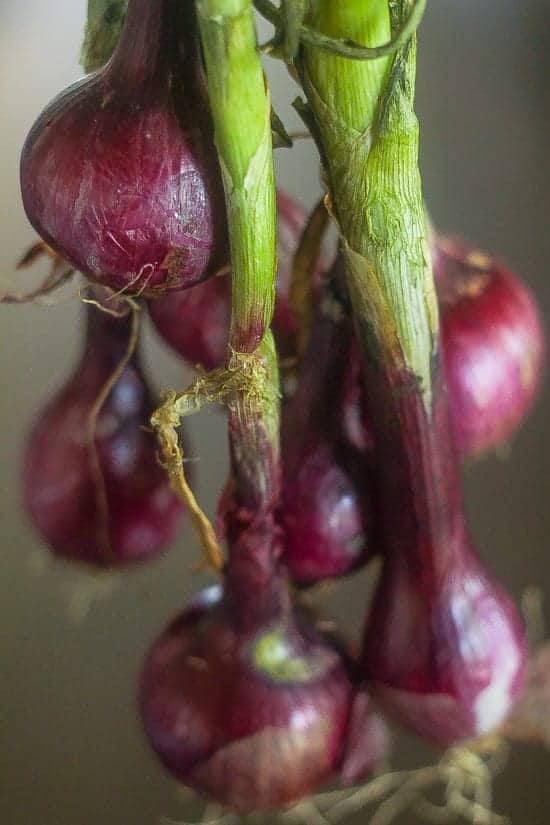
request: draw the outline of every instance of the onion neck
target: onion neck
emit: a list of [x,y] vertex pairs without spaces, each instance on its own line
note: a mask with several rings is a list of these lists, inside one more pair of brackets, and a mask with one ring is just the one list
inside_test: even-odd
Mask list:
[[135,91],[140,90],[160,79],[167,71],[175,57],[179,31],[180,14],[176,0],[128,0],[127,11],[119,41],[107,67],[109,77],[127,91]]
[[282,551],[281,538],[274,522],[272,514],[267,514],[264,518],[256,517],[252,523],[245,527],[241,526],[238,534],[234,540],[230,542],[230,555],[224,581],[225,602],[229,607],[229,616],[244,629],[254,632],[258,629],[274,623],[285,624],[292,622],[293,615],[290,589],[285,569],[278,561]]
[[459,471],[450,429],[444,380],[439,368],[434,377],[434,404],[427,412],[415,377],[406,372],[378,369],[366,359],[367,408],[375,435],[375,487],[378,539],[384,549],[385,557],[389,565],[406,563],[412,575],[425,575],[433,582],[440,582],[459,565],[469,547],[463,515]]
[[326,291],[319,302],[306,350],[300,365],[298,386],[295,393],[287,404],[283,417],[282,439],[284,444],[285,456],[292,460],[292,456],[300,453],[305,439],[317,432],[326,439],[340,434],[346,375],[349,368],[352,347],[353,327],[341,306]]
[[81,52],[81,62],[86,74],[95,71],[103,67],[111,57],[119,39],[124,19],[126,7],[126,0],[88,0],[87,9],[87,16],[84,41]]

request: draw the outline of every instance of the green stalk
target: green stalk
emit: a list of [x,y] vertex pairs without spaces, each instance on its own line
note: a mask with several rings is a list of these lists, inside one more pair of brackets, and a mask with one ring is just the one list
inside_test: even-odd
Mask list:
[[118,41],[125,15],[127,0],[88,0],[87,20],[85,30],[85,35],[81,53],[81,63],[86,73],[95,71],[103,66],[110,58]]
[[207,69],[209,97],[215,126],[216,142],[220,158],[226,195],[233,275],[233,311],[231,342],[236,351],[251,352],[258,346],[271,322],[274,303],[275,263],[275,197],[269,99],[256,43],[252,5],[251,0],[198,0],[197,7]]
[[[353,62],[310,48],[304,48],[300,68],[326,170],[333,213],[339,226],[353,311],[363,354],[367,410],[374,437],[376,456],[374,479],[380,540],[387,558],[419,560],[424,575],[444,576],[454,563],[453,554],[464,532],[460,480],[450,429],[444,376],[439,357],[438,313],[418,163],[418,123],[413,109],[416,51],[414,36],[393,58],[370,63]],[[410,0],[370,0],[366,16],[364,0],[335,3],[330,0],[312,0],[309,22],[331,37],[347,36],[369,46],[399,29],[410,10]]]
[[[304,49],[301,71],[306,94],[316,122],[327,173],[334,214],[338,222],[347,263],[350,292],[363,346],[369,359],[376,359],[383,368],[405,369],[418,379],[426,410],[430,409],[432,397],[432,369],[438,341],[438,313],[428,245],[418,161],[418,123],[413,109],[416,53],[415,37],[394,57],[359,63],[309,47]],[[332,38],[346,37],[370,46],[388,39],[408,13],[411,4],[404,0],[347,0],[346,4],[323,0],[312,0],[308,22]]]
[[245,388],[229,401],[229,426],[233,471],[240,505],[252,511],[271,510],[278,491],[278,374],[273,339],[269,329],[273,313],[275,288],[275,195],[269,99],[257,47],[251,0],[197,0],[197,10],[207,74],[208,90],[225,190],[231,252],[233,286],[229,368],[244,371],[249,378]]

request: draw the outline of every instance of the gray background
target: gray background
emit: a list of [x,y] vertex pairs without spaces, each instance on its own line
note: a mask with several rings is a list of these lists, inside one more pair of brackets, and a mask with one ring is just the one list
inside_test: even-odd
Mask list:
[[[75,360],[82,314],[72,287],[52,307],[6,307],[1,310],[2,372],[0,400],[2,568],[0,587],[0,821],[6,825],[151,825],[163,814],[182,820],[194,809],[157,767],[143,741],[134,713],[134,680],[143,652],[165,622],[205,580],[188,572],[198,548],[190,530],[162,560],[113,583],[113,593],[94,603],[85,623],[72,620],[68,604],[89,581],[62,566],[50,565],[22,514],[18,496],[18,459],[24,434],[44,399],[61,384]],[[437,226],[463,234],[482,247],[498,250],[532,284],[549,319],[550,197],[549,129],[550,119],[550,8],[545,0],[431,0],[422,32],[418,81],[418,105],[422,126],[422,163],[426,195]],[[0,286],[29,285],[27,277],[12,275],[14,262],[34,236],[24,217],[18,189],[18,156],[26,131],[46,101],[80,73],[77,64],[84,0],[0,0],[0,241]],[[546,384],[544,395],[506,459],[492,457],[466,471],[468,510],[482,552],[516,596],[531,583],[550,590],[547,559],[550,396]],[[550,819],[550,759],[543,751],[525,748],[516,750],[506,773],[497,783],[497,809],[510,815],[514,825],[546,825]],[[211,511],[227,465],[222,417],[213,410],[190,422],[202,500]],[[307,205],[318,192],[317,165],[312,145],[304,142],[278,155],[279,182]],[[329,607],[353,633],[359,629],[368,583],[364,577],[333,592]],[[153,340],[146,357],[157,386],[184,386],[189,374]],[[282,68],[268,63],[276,102],[290,129],[297,126],[287,103],[296,94]],[[398,745],[399,760],[410,764],[430,756],[417,743],[403,738]]]

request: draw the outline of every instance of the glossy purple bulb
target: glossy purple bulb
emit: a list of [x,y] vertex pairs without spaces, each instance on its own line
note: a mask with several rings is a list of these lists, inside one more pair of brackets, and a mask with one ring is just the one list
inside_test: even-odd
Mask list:
[[508,440],[524,421],[534,402],[541,382],[544,354],[544,332],[539,311],[533,296],[521,280],[493,259],[464,245],[441,239],[437,243],[434,264],[441,313],[442,343],[449,392],[451,420],[457,448],[463,457],[471,457],[495,448]]
[[346,459],[335,443],[322,439],[304,443],[285,473],[282,493],[281,518],[285,535],[285,563],[293,580],[302,585],[310,584],[349,573],[371,556],[369,551],[371,522],[369,478],[367,467],[358,455]]
[[334,644],[314,630],[307,620],[285,610],[272,612],[270,621],[241,623],[242,610],[226,597],[213,603],[209,597],[185,610],[159,637],[148,654],[141,677],[140,707],[147,737],[166,768],[189,787],[223,805],[241,812],[281,808],[313,792],[338,771],[344,757],[345,738],[354,692],[348,665]]
[[77,368],[67,383],[38,414],[25,448],[22,483],[25,507],[37,531],[55,555],[94,566],[113,567],[146,560],[166,548],[181,526],[183,507],[172,491],[166,473],[158,462],[155,436],[147,429],[155,404],[143,377],[137,356],[133,357],[108,396],[97,419],[93,451],[88,425],[90,413],[103,386],[125,351],[129,334],[129,319],[114,319],[92,307],[88,311],[88,328],[85,352]]
[[[535,401],[541,384],[545,354],[545,334],[539,310],[534,297],[523,281],[491,257],[462,243],[435,235],[432,245],[434,272],[440,312],[441,344],[447,379],[450,418],[454,441],[461,459],[467,460],[503,445],[523,424]],[[360,385],[359,363],[350,378],[344,423],[348,441],[360,450],[371,450],[373,445],[371,429],[365,409],[364,390]],[[359,350],[357,346],[351,359],[359,361]]]
[[348,404],[349,371],[355,367],[350,357],[353,351],[352,323],[326,296],[321,298],[307,350],[300,366],[298,387],[292,398],[283,405],[281,437],[282,475],[280,522],[284,532],[284,560],[292,579],[301,584],[310,584],[350,572],[369,558],[372,552],[371,532],[372,520],[369,457],[365,452],[350,447],[344,437],[344,421]]
[[130,0],[121,38],[111,59],[105,67],[62,92],[42,113],[27,137],[21,157],[21,186],[24,206],[31,224],[51,247],[89,278],[113,289],[150,295],[193,285],[226,261],[224,198],[208,114],[201,98],[191,11],[183,11],[174,0]]
[[501,724],[519,699],[524,683],[526,664],[526,647],[522,623],[510,598],[483,568],[477,558],[469,550],[463,549],[443,576],[437,576],[428,568],[423,570],[419,564],[392,556],[387,559],[368,622],[363,653],[364,666],[369,686],[390,715],[429,741],[444,746],[488,733]]

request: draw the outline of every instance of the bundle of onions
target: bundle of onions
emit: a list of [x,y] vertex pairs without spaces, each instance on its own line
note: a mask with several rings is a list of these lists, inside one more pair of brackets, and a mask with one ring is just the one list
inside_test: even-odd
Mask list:
[[[31,223],[59,255],[108,290],[146,296],[154,325],[174,350],[204,370],[186,393],[169,393],[156,414],[132,341],[137,333],[131,317],[88,309],[84,352],[74,376],[38,417],[24,454],[23,493],[32,521],[54,554],[98,566],[119,566],[157,554],[174,535],[186,500],[206,546],[217,551],[215,533],[187,485],[182,465],[181,417],[213,401],[227,405],[231,474],[219,504],[220,530],[228,545],[221,586],[203,592],[162,632],[147,654],[140,678],[139,707],[148,742],[170,773],[196,792],[238,813],[284,808],[319,790],[327,781],[358,782],[376,767],[388,748],[384,725],[371,710],[371,692],[386,713],[425,739],[443,747],[490,732],[501,724],[520,696],[526,671],[526,637],[514,604],[475,552],[463,514],[459,462],[500,445],[515,432],[533,404],[543,369],[543,330],[536,305],[526,286],[496,260],[434,234],[430,244],[418,167],[418,133],[414,111],[415,29],[424,3],[364,1],[257,4],[276,27],[272,50],[293,64],[308,102],[303,112],[321,153],[329,209],[339,230],[340,254],[326,279],[312,251],[305,312],[289,273],[299,273],[308,244],[307,228],[292,265],[305,214],[290,197],[275,191],[272,153],[273,117],[257,46],[250,0],[129,0],[120,40],[107,65],[59,95],[44,111],[27,137],[20,164],[23,201]],[[352,572],[377,553],[383,565],[359,650],[355,656],[302,609],[292,589]],[[295,392],[287,392],[281,413],[277,355],[295,371]],[[168,475],[157,458],[148,421],[156,428]],[[279,215],[279,263],[277,280],[276,211]]]

